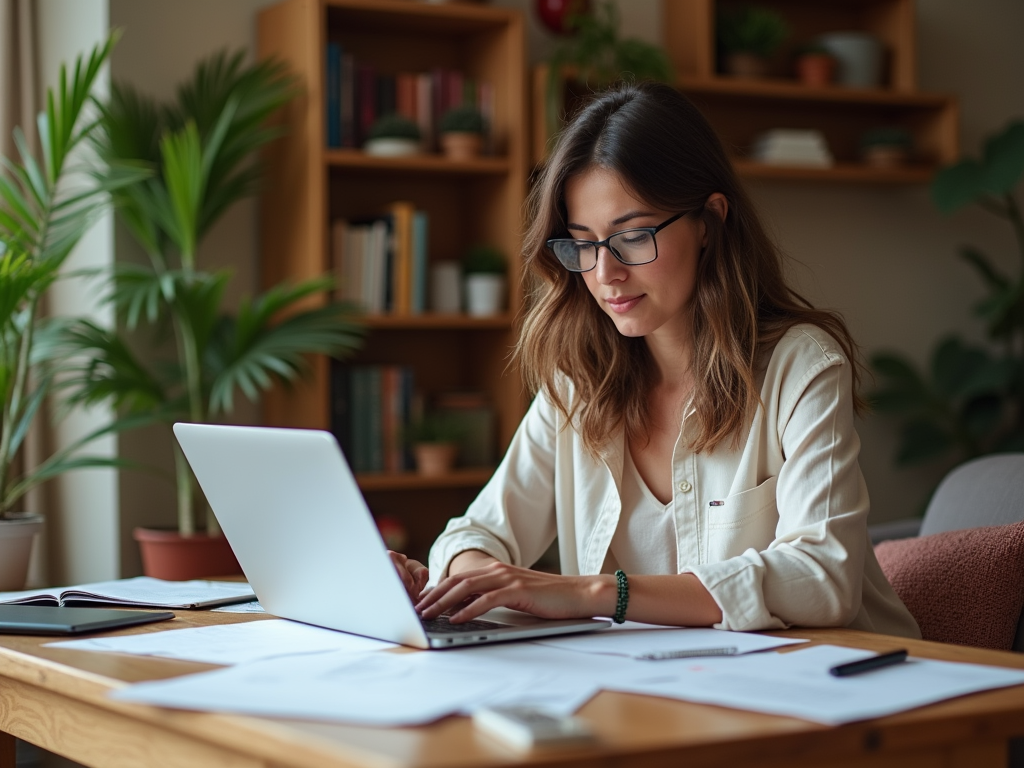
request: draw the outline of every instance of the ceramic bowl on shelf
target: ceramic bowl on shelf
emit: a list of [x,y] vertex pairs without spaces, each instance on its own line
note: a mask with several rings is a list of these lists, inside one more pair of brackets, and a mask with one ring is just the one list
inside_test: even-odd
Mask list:
[[421,154],[421,146],[418,140],[399,138],[383,137],[367,140],[363,146],[364,152],[369,155],[380,157],[403,157]]

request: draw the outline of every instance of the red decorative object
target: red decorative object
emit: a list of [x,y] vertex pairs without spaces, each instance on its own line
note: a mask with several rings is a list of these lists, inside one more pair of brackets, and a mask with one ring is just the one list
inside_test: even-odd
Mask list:
[[569,18],[573,15],[589,13],[590,9],[589,0],[535,0],[535,11],[540,20],[548,29],[557,34],[566,35],[572,32],[568,25]]
[[408,544],[408,534],[404,525],[394,517],[382,516],[376,519],[377,526],[385,543],[386,547],[390,550],[398,552],[403,552]]

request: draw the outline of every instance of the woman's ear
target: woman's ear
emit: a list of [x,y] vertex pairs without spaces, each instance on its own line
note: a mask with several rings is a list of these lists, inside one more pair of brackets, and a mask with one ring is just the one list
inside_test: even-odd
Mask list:
[[[724,222],[728,214],[729,205],[726,197],[721,193],[713,193],[707,200],[705,204],[705,209],[713,212]],[[702,247],[707,247],[707,236],[706,227],[702,226]]]

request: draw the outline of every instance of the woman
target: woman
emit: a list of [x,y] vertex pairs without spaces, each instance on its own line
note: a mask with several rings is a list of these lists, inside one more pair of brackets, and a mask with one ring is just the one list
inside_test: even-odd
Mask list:
[[[463,517],[451,521],[430,552],[431,590],[424,565],[392,555],[424,619],[452,610],[451,622],[467,621],[494,607],[505,606],[549,618],[604,616],[662,624],[754,630],[799,626],[841,626],[918,638],[917,626],[884,577],[867,539],[868,496],[857,461],[859,442],[852,419],[858,407],[856,349],[841,317],[812,307],[784,282],[779,253],[765,233],[710,126],[685,97],[666,85],[624,86],[593,100],[564,131],[529,200],[530,225],[524,244],[525,266],[538,285],[515,353],[536,396],[496,473]],[[562,576],[528,570],[558,535]]]

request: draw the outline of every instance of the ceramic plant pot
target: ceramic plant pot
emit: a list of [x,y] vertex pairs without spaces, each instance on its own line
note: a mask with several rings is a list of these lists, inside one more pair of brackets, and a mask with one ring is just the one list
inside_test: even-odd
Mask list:
[[458,450],[458,444],[451,442],[441,443],[417,443],[413,447],[417,473],[426,476],[440,476],[449,473],[454,466]]
[[441,135],[440,140],[441,146],[445,156],[452,160],[461,161],[471,160],[479,156],[482,149],[483,138],[480,134],[468,132],[448,132]]
[[506,280],[504,275],[479,273],[467,275],[465,279],[465,289],[467,313],[472,316],[483,317],[501,314],[504,309],[506,290]]
[[173,530],[137,528],[133,531],[134,538],[139,543],[145,575],[166,580],[185,580],[242,574],[242,570],[225,537],[196,534],[186,537]]
[[31,552],[36,535],[42,530],[43,518],[38,515],[22,515],[9,519],[0,520],[0,591],[19,591],[25,588]]
[[811,87],[823,87],[833,82],[836,66],[836,59],[827,54],[809,53],[799,57],[796,62],[796,73],[800,82]]

